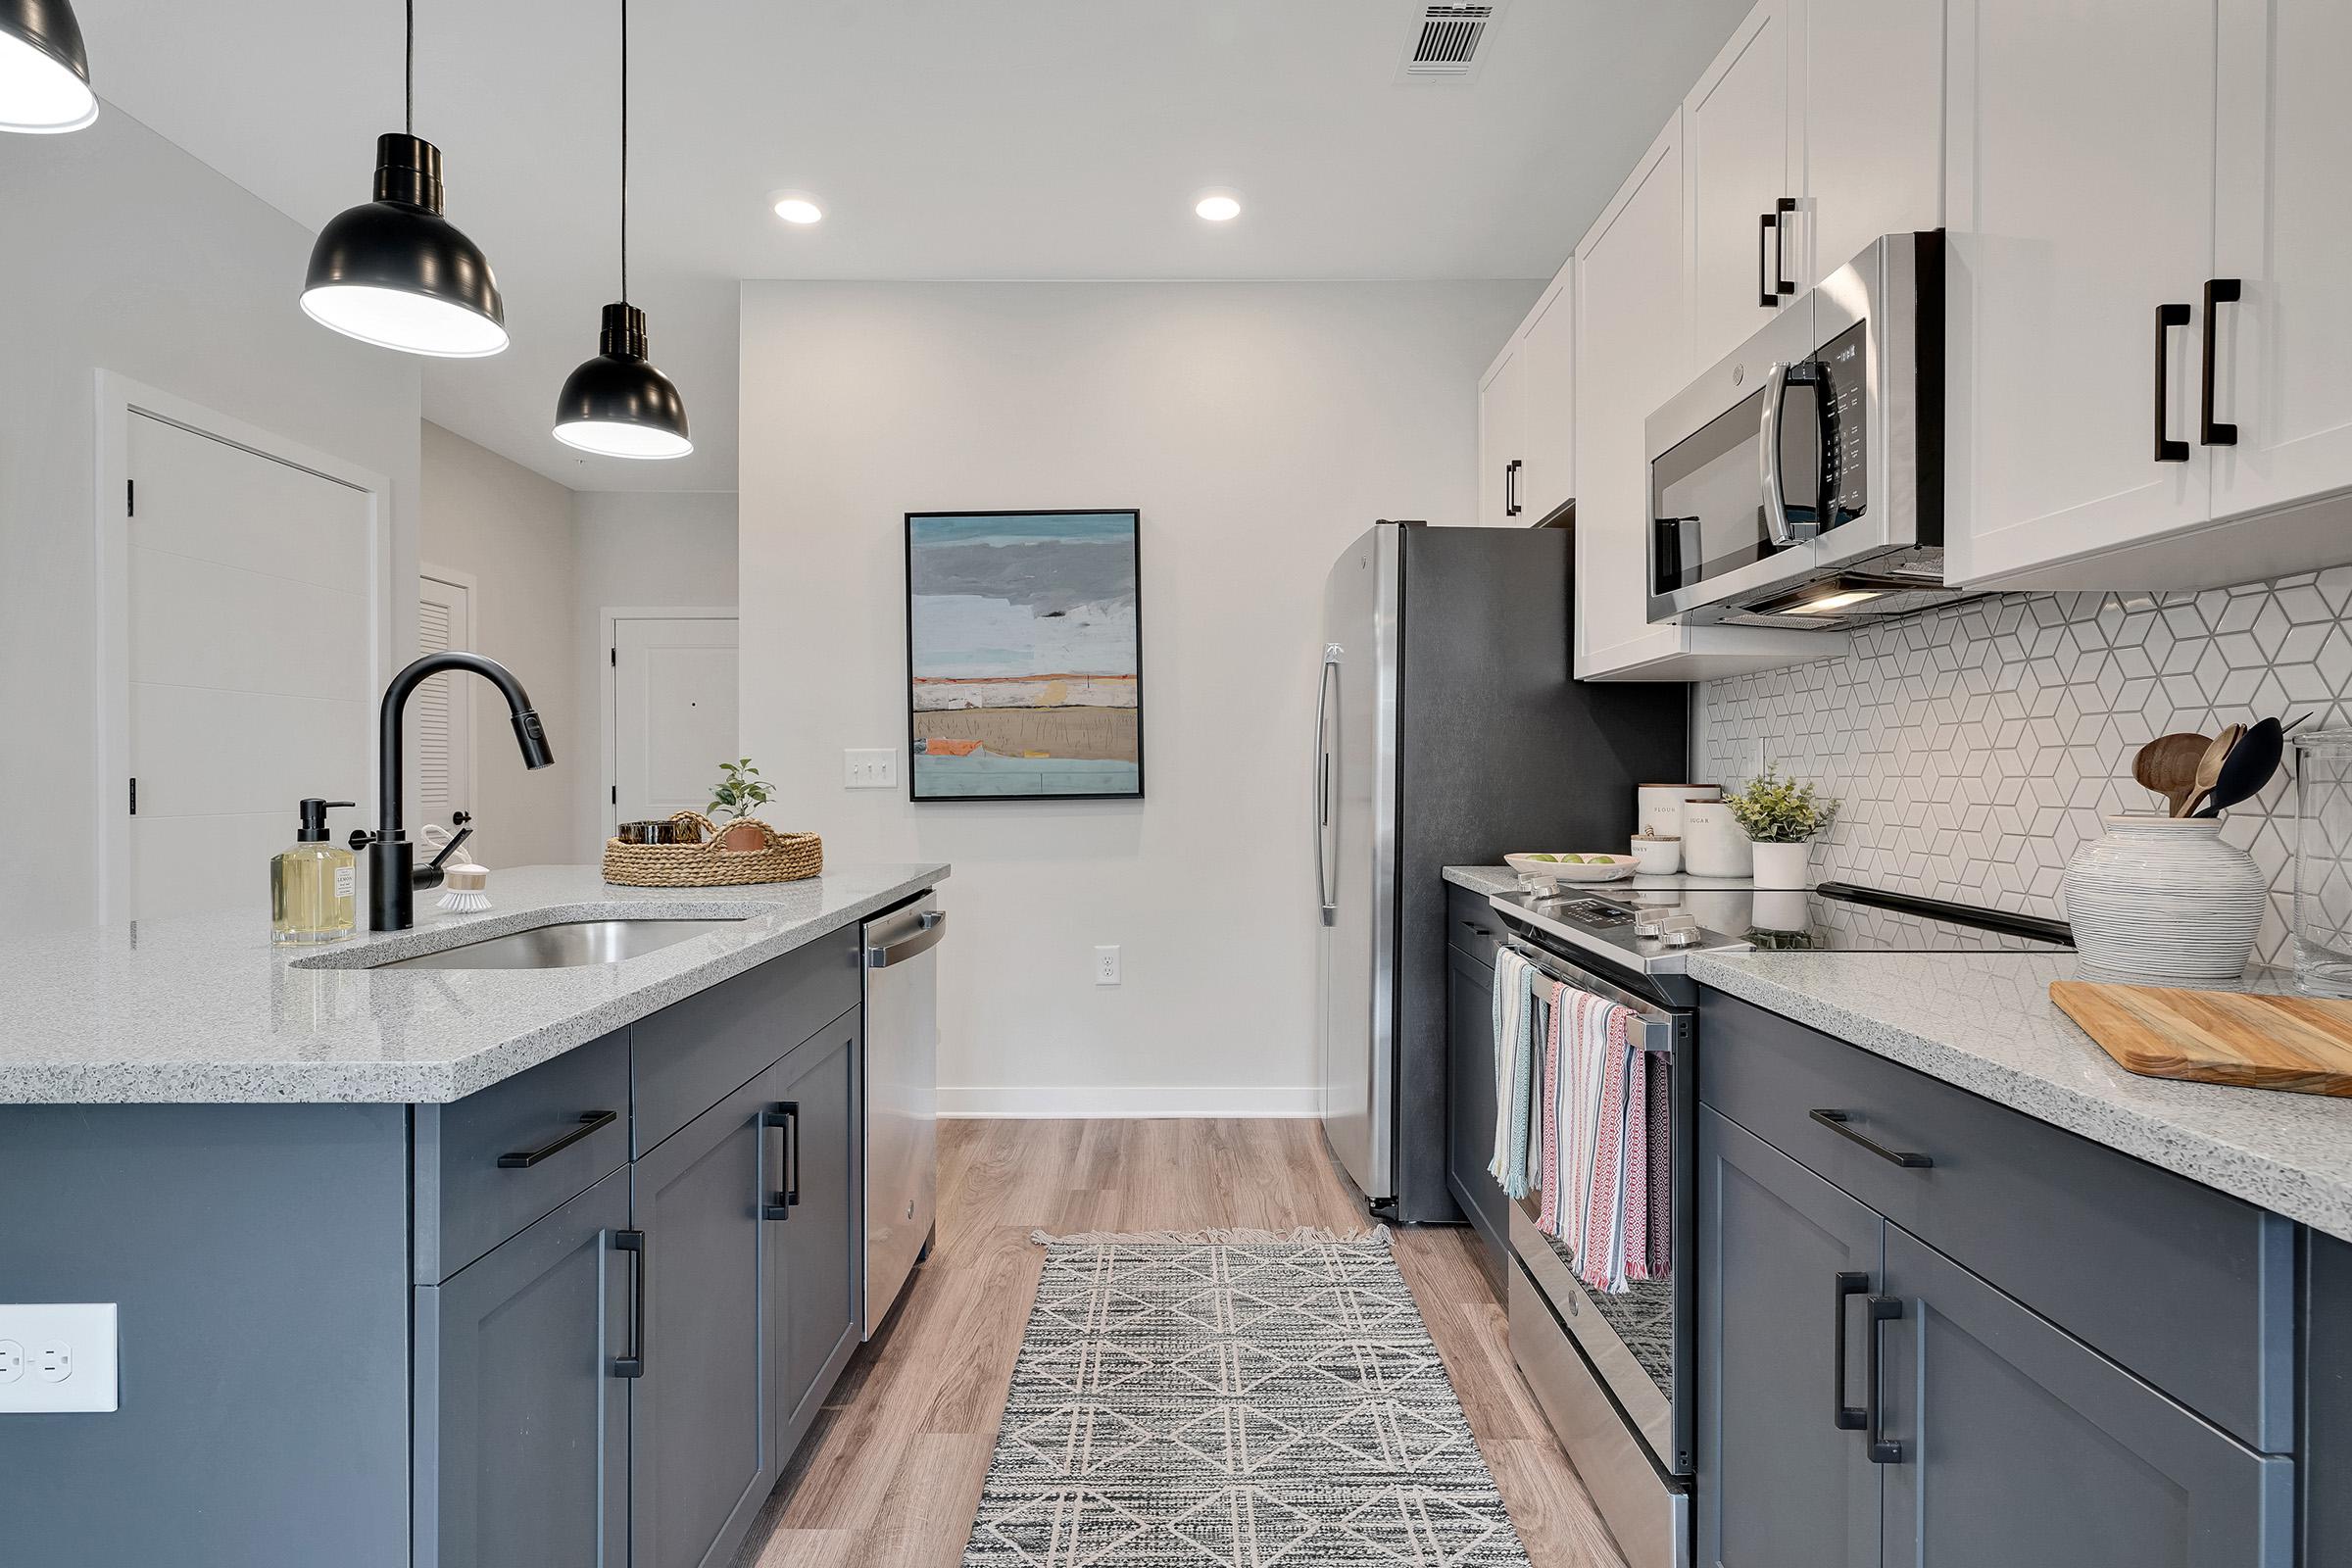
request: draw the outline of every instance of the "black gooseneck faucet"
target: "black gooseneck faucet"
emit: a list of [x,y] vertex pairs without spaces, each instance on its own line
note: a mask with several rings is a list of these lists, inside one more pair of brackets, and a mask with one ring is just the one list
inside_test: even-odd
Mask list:
[[525,767],[533,770],[548,766],[555,760],[541,722],[520,683],[502,663],[476,655],[455,652],[424,656],[406,666],[390,681],[381,701],[379,722],[379,825],[375,833],[354,832],[353,848],[365,850],[368,869],[369,930],[378,931],[408,930],[414,923],[414,895],[416,889],[438,886],[442,880],[441,859],[457,845],[454,840],[431,864],[421,869],[415,865],[415,848],[403,829],[403,717],[407,700],[422,681],[445,671],[469,671],[493,683],[506,699]]

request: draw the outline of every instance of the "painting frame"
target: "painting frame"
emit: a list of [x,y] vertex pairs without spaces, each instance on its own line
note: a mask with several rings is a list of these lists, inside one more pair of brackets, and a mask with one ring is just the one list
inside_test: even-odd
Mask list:
[[[1140,802],[1146,799],[1148,782],[1144,690],[1141,527],[1141,509],[1130,507],[1083,508],[1062,507],[1020,509],[940,509],[908,512],[903,514],[906,727],[907,745],[906,792],[910,804],[1098,801]],[[944,519],[1077,518],[1082,517],[1124,517],[1133,594],[1134,789],[1010,792],[925,793],[917,762],[921,710],[916,707],[917,658],[916,554],[918,524]]]

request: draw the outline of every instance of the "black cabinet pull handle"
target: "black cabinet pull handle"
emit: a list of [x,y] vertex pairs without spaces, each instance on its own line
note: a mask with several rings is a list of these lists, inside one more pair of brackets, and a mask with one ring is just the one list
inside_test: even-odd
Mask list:
[[1878,1296],[1868,1298],[1869,1331],[1866,1349],[1867,1452],[1873,1464],[1893,1464],[1902,1462],[1903,1450],[1900,1441],[1886,1439],[1883,1434],[1882,1364],[1881,1345],[1883,1324],[1903,1317],[1903,1303],[1898,1298]]
[[1522,510],[1516,496],[1516,476],[1522,466],[1522,460],[1513,459],[1506,465],[1505,475],[1505,486],[1506,515],[1519,515]]
[[1778,219],[1776,211],[1761,214],[1758,246],[1758,284],[1759,304],[1761,308],[1775,308],[1778,303],[1778,291],[1773,282],[1771,272],[1777,267],[1778,237]]
[[2170,329],[2188,325],[2191,318],[2191,307],[2183,303],[2164,303],[2157,306],[2154,345],[2154,462],[2187,462],[2191,452],[2187,442],[2171,439],[2169,433],[2168,386],[2168,351]]
[[790,1219],[790,1209],[799,1202],[798,1185],[799,1136],[797,1124],[798,1104],[793,1102],[782,1102],[760,1115],[761,1129],[784,1129],[787,1136],[784,1150],[779,1156],[779,1174],[783,1184],[775,1193],[773,1199],[761,1203],[761,1218],[770,1221],[781,1221]]
[[2215,419],[2218,306],[2225,304],[2236,304],[2241,300],[2242,284],[2238,278],[2217,278],[2206,281],[2203,292],[2202,354],[2200,410],[2200,441],[2207,446],[2234,446],[2238,440],[2238,426],[2234,423]]
[[[1785,252],[1785,242],[1789,225],[1785,217],[1795,212],[1798,204],[1794,198],[1781,197],[1776,200],[1776,216],[1779,220],[1774,226],[1772,246],[1773,274],[1777,296],[1784,297],[1794,295],[1797,291],[1796,285],[1788,275]],[[1768,307],[1776,301],[1768,295],[1763,302]]]
[[1868,1294],[1871,1288],[1871,1275],[1861,1272],[1838,1272],[1835,1277],[1834,1304],[1834,1425],[1839,1430],[1863,1430],[1870,1416],[1865,1408],[1848,1404],[1845,1374],[1848,1348],[1847,1322],[1847,1302],[1851,1297]]
[[1850,1124],[1850,1113],[1843,1110],[1818,1108],[1808,1111],[1811,1119],[1886,1160],[1905,1168],[1931,1168],[1934,1161],[1926,1154],[1889,1149],[1854,1130]]
[[1492,938],[1494,934],[1490,928],[1483,927],[1468,919],[1464,919],[1460,922],[1463,926],[1482,938]]
[[632,1379],[643,1377],[646,1359],[646,1282],[645,1232],[631,1229],[613,1232],[613,1246],[616,1250],[631,1253],[633,1261],[633,1300],[629,1353],[613,1359],[611,1372],[616,1377]]
[[533,1150],[505,1152],[498,1157],[496,1164],[500,1169],[525,1169],[530,1168],[579,1142],[616,1120],[617,1112],[611,1110],[584,1112],[573,1127],[548,1144]]

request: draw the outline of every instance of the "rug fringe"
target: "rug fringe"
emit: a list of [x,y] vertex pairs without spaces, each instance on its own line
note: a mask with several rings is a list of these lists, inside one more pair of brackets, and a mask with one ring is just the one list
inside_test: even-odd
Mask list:
[[1037,1245],[1105,1246],[1110,1245],[1230,1245],[1237,1246],[1301,1244],[1391,1244],[1391,1228],[1383,1224],[1364,1231],[1302,1226],[1287,1230],[1259,1230],[1219,1228],[1191,1231],[1155,1231],[1132,1233],[1101,1232],[1054,1234],[1041,1228],[1032,1231],[1030,1240]]

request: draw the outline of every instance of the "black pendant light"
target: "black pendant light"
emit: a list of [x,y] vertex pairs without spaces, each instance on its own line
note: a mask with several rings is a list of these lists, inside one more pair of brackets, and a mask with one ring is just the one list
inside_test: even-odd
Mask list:
[[302,306],[307,314],[330,328],[371,344],[428,356],[462,358],[493,356],[508,347],[502,301],[489,263],[472,241],[443,218],[442,155],[437,147],[414,135],[415,0],[406,6],[406,119],[404,132],[379,136],[372,201],[342,212],[321,229],[311,256]]
[[584,451],[624,458],[659,459],[681,457],[693,452],[683,401],[672,381],[647,360],[646,314],[627,302],[628,0],[621,0],[621,90],[620,275],[622,300],[604,306],[598,355],[582,364],[568,376],[560,393],[554,434],[564,443]]
[[98,101],[90,85],[86,49],[70,0],[0,0],[0,131],[30,133],[70,132],[90,124],[98,116]]

